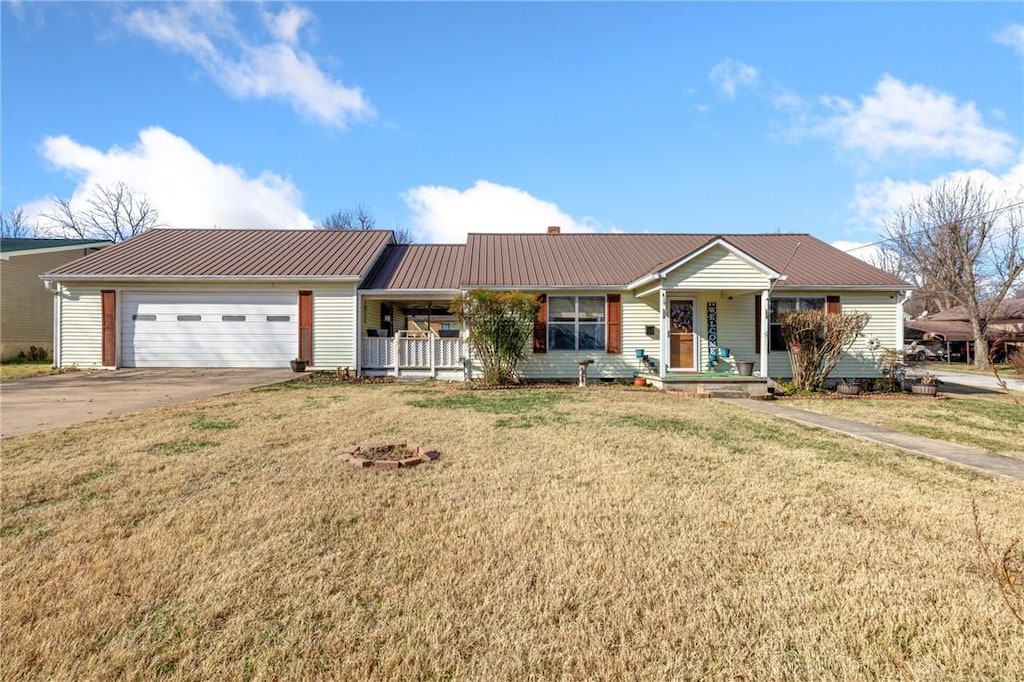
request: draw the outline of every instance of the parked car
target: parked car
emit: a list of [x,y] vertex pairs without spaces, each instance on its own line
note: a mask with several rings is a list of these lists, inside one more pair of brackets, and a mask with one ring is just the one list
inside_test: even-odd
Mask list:
[[915,340],[905,345],[904,352],[905,359],[918,361],[931,360],[946,360],[945,348],[944,344],[938,339],[931,339],[933,340],[921,341]]

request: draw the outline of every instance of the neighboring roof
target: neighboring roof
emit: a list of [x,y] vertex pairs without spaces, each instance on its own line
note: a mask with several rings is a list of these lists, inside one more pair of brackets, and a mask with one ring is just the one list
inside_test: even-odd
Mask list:
[[[974,335],[965,306],[956,306],[945,311],[908,321],[905,326],[911,329],[942,335],[947,341],[974,341]],[[1002,328],[999,323],[1012,320],[1024,320],[1024,298],[1003,299],[995,310],[995,314],[990,316],[986,336],[991,339],[1003,339],[1024,338],[1024,334]],[[1010,325],[1020,325],[1011,321]]]
[[[994,314],[989,315],[990,321],[1008,319],[1024,319],[1024,298],[1009,298],[1003,300],[995,310]],[[965,306],[957,306],[928,316],[921,321],[969,321],[970,319]],[[983,303],[981,309],[987,313],[986,307]]]
[[387,244],[394,240],[390,230],[359,230],[353,231],[311,230],[153,229],[140,235],[93,254],[79,258],[46,274],[48,279],[228,278],[326,278],[357,279],[364,276]]
[[461,285],[468,287],[496,286],[521,288],[536,287],[579,287],[624,286],[664,269],[719,238],[786,277],[776,288],[818,287],[822,286],[911,288],[906,282],[807,234],[721,235],[710,234],[469,234]]
[[388,246],[374,271],[367,279],[363,286],[364,289],[387,290],[459,290],[463,266],[464,246],[455,244],[419,245],[403,244]]
[[16,253],[20,254],[37,251],[45,251],[77,248],[102,247],[109,246],[112,242],[100,239],[74,239],[52,238],[0,238],[0,252],[7,254]]
[[[974,341],[974,336],[970,323],[957,320],[938,320],[927,318],[908,321],[905,327],[919,331],[940,334],[946,341]],[[1003,329],[996,326],[989,326],[985,336],[991,340],[1001,339],[1008,340],[1024,340],[1024,334],[1018,331]]]

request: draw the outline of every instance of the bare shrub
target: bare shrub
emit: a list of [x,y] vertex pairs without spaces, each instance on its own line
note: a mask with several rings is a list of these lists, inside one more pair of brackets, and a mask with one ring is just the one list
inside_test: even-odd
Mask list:
[[848,350],[870,320],[868,313],[854,313],[836,314],[821,310],[807,310],[787,313],[781,317],[782,332],[788,346],[794,385],[799,390],[807,391],[820,389],[844,353]]
[[509,384],[518,380],[517,368],[525,353],[527,343],[531,336],[539,304],[536,296],[520,292],[500,292],[473,290],[453,301],[451,310],[469,329],[469,345],[483,367],[485,381],[490,384]]

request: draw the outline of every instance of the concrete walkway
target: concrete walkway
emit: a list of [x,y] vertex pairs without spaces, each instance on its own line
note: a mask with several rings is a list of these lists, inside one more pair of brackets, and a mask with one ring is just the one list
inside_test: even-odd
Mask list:
[[1004,476],[1024,482],[1024,460],[993,453],[977,448],[910,434],[852,420],[816,413],[771,401],[736,399],[728,399],[724,401],[736,406],[795,421],[912,452],[932,459],[965,467],[983,473]]

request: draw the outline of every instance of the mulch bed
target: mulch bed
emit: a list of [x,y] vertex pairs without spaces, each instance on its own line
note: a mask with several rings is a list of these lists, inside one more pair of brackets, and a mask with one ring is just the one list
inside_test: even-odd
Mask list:
[[849,395],[834,393],[815,394],[784,396],[776,394],[775,399],[782,401],[811,400],[861,400],[866,399],[888,401],[949,400],[951,396],[940,394],[928,396],[909,393],[863,393],[855,395]]

